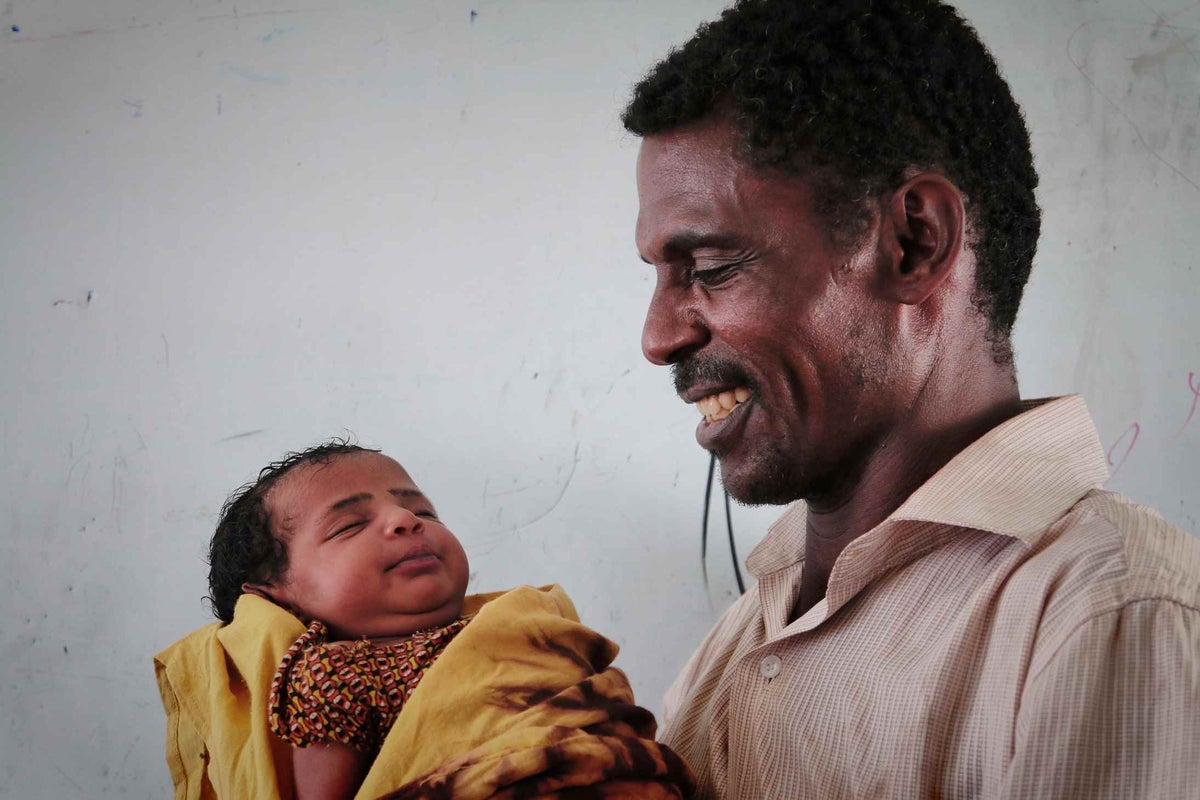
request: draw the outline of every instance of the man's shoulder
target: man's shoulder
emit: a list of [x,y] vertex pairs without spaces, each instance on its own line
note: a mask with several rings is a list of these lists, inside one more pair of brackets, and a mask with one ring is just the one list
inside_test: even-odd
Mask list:
[[1065,533],[1064,538],[1084,542],[1090,537],[1095,537],[1102,548],[1113,547],[1120,553],[1124,573],[1115,576],[1125,587],[1128,602],[1159,597],[1200,605],[1200,539],[1167,521],[1156,509],[1135,502],[1117,492],[1094,490],[1082,499],[1073,510],[1079,522]]
[[1042,630],[1069,629],[1097,616],[1117,613],[1135,603],[1162,602],[1177,604],[1200,611],[1200,539],[1169,523],[1158,512],[1112,491],[1092,490],[1077,503],[1044,536],[1013,576],[1012,588],[1021,593],[1037,591],[1044,597]]

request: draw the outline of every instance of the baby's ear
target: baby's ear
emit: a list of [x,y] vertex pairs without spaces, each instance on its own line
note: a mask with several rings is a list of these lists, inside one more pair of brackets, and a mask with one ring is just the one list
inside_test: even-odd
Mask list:
[[274,598],[271,594],[272,587],[268,584],[264,584],[244,582],[241,587],[243,593],[256,595],[265,599],[275,602]]
[[241,586],[243,593],[256,595],[275,604],[285,609],[294,614],[295,612],[285,595],[276,584],[268,583],[262,583],[244,582]]
[[256,595],[282,608],[299,619],[305,619],[301,611],[293,602],[286,583],[273,581],[260,583],[247,581],[242,584],[243,593]]

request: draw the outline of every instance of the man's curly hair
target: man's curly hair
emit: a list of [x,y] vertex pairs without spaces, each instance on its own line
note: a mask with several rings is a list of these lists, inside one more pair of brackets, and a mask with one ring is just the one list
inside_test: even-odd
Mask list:
[[801,174],[813,183],[819,206],[837,240],[857,240],[866,229],[866,200],[900,185],[911,168],[937,170],[963,190],[977,264],[974,304],[987,316],[999,359],[1011,358],[1008,342],[1035,253],[1041,214],[1034,193],[1038,182],[1024,119],[992,56],[969,25],[953,9],[936,0],[741,0],[658,63],[636,87],[622,117],[627,131],[642,136],[665,132],[716,114],[727,114],[740,142],[739,158],[758,168]]
[[263,468],[256,480],[239,488],[224,504],[209,550],[209,601],[215,616],[225,624],[232,621],[237,600],[243,593],[243,583],[267,583],[284,574],[287,568],[287,543],[272,531],[271,516],[265,502],[266,493],[286,474],[299,465],[313,463],[324,464],[339,456],[354,453],[380,451],[362,447],[346,439],[335,438],[314,447],[286,454],[284,458]]

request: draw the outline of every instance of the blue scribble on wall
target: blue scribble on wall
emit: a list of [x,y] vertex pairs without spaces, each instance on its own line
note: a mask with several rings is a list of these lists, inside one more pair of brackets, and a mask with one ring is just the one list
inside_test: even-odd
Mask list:
[[283,28],[275,28],[270,32],[258,38],[261,43],[268,43],[274,40],[275,38],[280,37],[290,32],[291,29]]
[[246,68],[227,64],[222,66],[228,73],[256,83],[277,86],[284,86],[288,84],[288,79],[282,76],[262,74]]
[[16,33],[20,33],[20,29],[19,25],[13,24],[11,27],[11,32]]

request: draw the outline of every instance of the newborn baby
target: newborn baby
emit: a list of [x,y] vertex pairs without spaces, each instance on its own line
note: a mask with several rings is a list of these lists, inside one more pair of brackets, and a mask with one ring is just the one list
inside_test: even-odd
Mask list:
[[[403,466],[382,453],[337,441],[287,456],[263,470],[257,481],[238,490],[224,507],[210,550],[210,589],[216,615],[224,622],[232,621],[239,596],[248,593],[267,598],[308,625],[283,658],[271,688],[268,714],[273,732],[294,747],[292,763],[297,798],[353,798],[392,727],[428,671],[473,618],[463,613],[469,566],[463,548]],[[608,774],[567,778],[567,784],[595,779],[601,796],[684,797],[690,792],[691,775],[676,755],[652,742],[654,727],[650,713],[631,704],[627,711],[587,732],[587,742],[645,749],[659,766],[645,775]],[[480,774],[481,755],[472,753],[427,776],[396,796],[426,796],[423,792]],[[531,686],[527,695],[506,684],[504,692],[523,697],[514,712],[569,686]],[[589,634],[615,652],[615,646],[589,630]],[[487,657],[504,662],[504,652],[490,652]],[[507,639],[501,634],[491,641],[499,649]],[[544,674],[533,665],[525,672],[531,676]],[[531,656],[513,653],[514,664]],[[544,647],[547,657],[563,648]],[[603,792],[605,782],[619,788]]]

